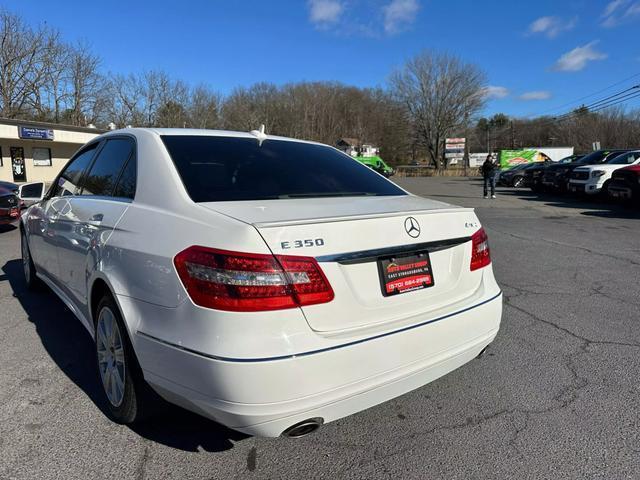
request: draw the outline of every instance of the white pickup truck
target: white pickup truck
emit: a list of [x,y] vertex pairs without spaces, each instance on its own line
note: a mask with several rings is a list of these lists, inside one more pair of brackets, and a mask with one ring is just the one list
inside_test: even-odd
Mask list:
[[640,163],[640,150],[635,150],[620,154],[603,164],[591,165],[587,165],[580,167],[574,169],[569,180],[569,191],[576,193],[584,193],[589,195],[593,195],[601,193],[606,194],[613,172],[621,168],[634,164]]

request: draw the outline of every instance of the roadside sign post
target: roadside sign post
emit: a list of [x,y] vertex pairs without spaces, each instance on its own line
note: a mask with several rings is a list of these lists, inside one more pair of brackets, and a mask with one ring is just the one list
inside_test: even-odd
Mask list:
[[445,138],[445,158],[448,164],[456,164],[465,158],[466,144],[466,138]]

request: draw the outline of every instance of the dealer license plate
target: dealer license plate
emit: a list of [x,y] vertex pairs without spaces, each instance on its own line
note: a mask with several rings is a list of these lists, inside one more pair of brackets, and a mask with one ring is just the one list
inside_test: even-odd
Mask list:
[[378,268],[380,277],[382,292],[384,296],[389,296],[422,289],[434,286],[434,279],[430,260],[429,253],[425,251],[409,255],[383,258],[378,260]]

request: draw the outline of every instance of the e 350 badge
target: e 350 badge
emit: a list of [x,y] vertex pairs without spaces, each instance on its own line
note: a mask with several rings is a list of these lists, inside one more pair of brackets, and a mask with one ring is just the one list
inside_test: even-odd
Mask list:
[[308,239],[285,241],[281,242],[281,249],[291,249],[315,247],[320,247],[325,245],[324,239],[320,238],[314,239]]

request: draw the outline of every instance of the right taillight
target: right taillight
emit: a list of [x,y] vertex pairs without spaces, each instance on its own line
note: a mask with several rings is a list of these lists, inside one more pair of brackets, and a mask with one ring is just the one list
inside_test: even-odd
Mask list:
[[472,242],[472,252],[470,266],[470,270],[473,271],[485,267],[491,263],[490,251],[487,234],[482,227],[478,231],[473,234],[471,238]]
[[190,297],[196,305],[215,309],[231,311],[263,311],[292,308],[328,302],[334,298],[334,292],[316,260],[311,257],[285,256],[262,254],[242,253],[197,246],[192,246],[176,255],[174,262],[177,271]]

